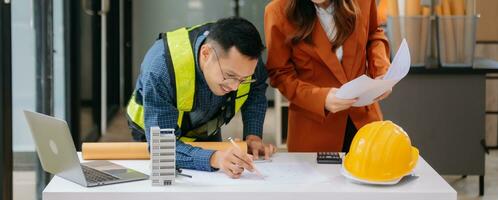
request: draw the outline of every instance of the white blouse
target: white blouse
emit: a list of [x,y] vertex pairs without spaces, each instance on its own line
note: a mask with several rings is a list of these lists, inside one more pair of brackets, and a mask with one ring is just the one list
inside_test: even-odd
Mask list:
[[[336,30],[334,21],[332,13],[335,12],[333,8],[332,3],[325,9],[315,4],[317,15],[323,28],[326,33],[329,40],[330,41],[332,41],[336,34]],[[337,57],[339,61],[342,61],[343,51],[343,47],[341,46],[337,48],[336,53]]]

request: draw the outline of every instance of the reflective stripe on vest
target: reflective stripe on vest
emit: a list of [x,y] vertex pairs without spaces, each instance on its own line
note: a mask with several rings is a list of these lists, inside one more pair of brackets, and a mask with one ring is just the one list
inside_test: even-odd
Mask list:
[[[249,94],[250,88],[250,84],[241,84],[243,85],[239,85],[239,87],[237,91],[237,97],[235,103],[235,112],[238,112],[247,99]],[[249,77],[249,79],[252,79],[252,77]]]
[[177,106],[176,106],[179,111],[187,112],[191,111],[193,106],[196,81],[195,80],[195,61],[193,52],[190,47],[191,45],[188,32],[186,28],[182,28],[175,31],[167,33],[167,42],[169,49],[171,53],[171,58],[174,68],[176,90]]
[[127,113],[129,120],[131,120],[138,126],[143,130],[145,129],[144,120],[144,115],[143,106],[138,104],[135,99],[135,94],[134,92],[128,104],[127,109]]
[[[166,33],[167,41],[174,70],[175,80],[177,109],[179,113],[177,123],[178,127],[181,127],[184,114],[191,111],[193,106],[196,82],[195,81],[195,62],[194,53],[192,50],[188,32],[200,26],[196,26],[188,29],[183,28],[170,32]],[[145,129],[143,105],[140,105],[136,100],[135,92],[129,102],[127,108],[127,114],[129,119],[140,128],[143,130]],[[247,99],[250,91],[250,84],[244,84],[239,86],[237,93],[237,97],[235,101],[235,112],[239,111]],[[189,142],[195,141],[196,138],[180,137],[180,141]],[[171,127],[163,127],[167,129]],[[249,77],[250,80],[253,77]]]

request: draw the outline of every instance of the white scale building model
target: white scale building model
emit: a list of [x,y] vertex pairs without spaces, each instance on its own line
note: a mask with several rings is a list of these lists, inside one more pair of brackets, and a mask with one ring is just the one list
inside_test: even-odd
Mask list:
[[161,186],[170,185],[174,182],[176,173],[176,159],[175,155],[176,145],[176,138],[174,129],[161,129],[157,127],[151,127],[150,133],[151,133],[150,149],[151,173],[151,180],[153,186]]

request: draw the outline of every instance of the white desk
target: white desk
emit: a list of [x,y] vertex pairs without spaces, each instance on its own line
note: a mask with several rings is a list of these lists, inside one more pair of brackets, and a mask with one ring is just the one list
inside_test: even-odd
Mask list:
[[[304,199],[313,200],[324,199],[328,200],[337,199],[400,200],[425,200],[429,199],[448,200],[457,200],[456,191],[421,158],[415,170],[416,178],[403,179],[399,184],[392,186],[371,186],[355,184],[344,178],[340,173],[340,165],[316,164],[316,153],[277,153],[273,159],[273,163],[307,163],[314,168],[317,172],[325,177],[324,182],[313,184],[270,184],[263,181],[257,184],[248,185],[202,186],[195,186],[182,182],[176,182],[173,186],[157,187],[151,186],[150,180],[87,188],[55,176],[43,191],[43,200],[97,200],[101,199],[122,200],[148,200],[187,199],[206,200],[210,199],[223,200],[240,200],[245,199],[256,200],[269,199],[273,200],[280,199],[289,200],[293,199],[300,200]],[[112,162],[149,174],[149,162],[145,160],[140,161],[128,160],[121,160]],[[205,177],[212,175],[211,173],[204,173]],[[195,181],[195,178],[189,181]]]

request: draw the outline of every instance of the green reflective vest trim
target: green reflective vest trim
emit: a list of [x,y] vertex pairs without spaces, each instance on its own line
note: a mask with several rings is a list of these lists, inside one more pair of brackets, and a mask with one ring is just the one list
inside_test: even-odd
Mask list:
[[176,94],[177,102],[177,110],[185,112],[192,110],[194,100],[195,86],[195,61],[193,52],[190,47],[191,45],[188,32],[186,28],[180,28],[180,29],[167,33],[167,43],[171,53],[171,58],[174,68],[175,79],[177,95]]
[[[199,25],[189,28],[181,28],[171,32],[166,32],[166,37],[167,43],[170,53],[171,60],[173,64],[176,93],[176,99],[178,112],[178,119],[177,123],[178,127],[182,127],[182,123],[185,112],[190,112],[193,107],[195,95],[195,80],[196,76],[195,67],[195,60],[194,53],[191,47],[191,42],[189,38],[189,32],[203,25]],[[127,106],[127,111],[128,119],[143,130],[145,129],[143,105],[140,105],[136,100],[135,92],[133,94]],[[246,101],[249,94],[251,84],[244,84],[239,86],[236,96],[235,105],[235,112],[238,112]],[[196,138],[182,137],[177,138],[184,142],[193,142]],[[250,80],[253,77],[249,77]]]
[[143,106],[138,104],[135,99],[136,98],[134,92],[128,104],[127,108],[127,112],[128,118],[134,122],[137,126],[143,130],[144,129],[145,129],[144,119],[144,115]]
[[193,142],[197,139],[196,138],[192,138],[183,136],[182,137],[176,138],[183,142]]
[[[235,103],[235,112],[238,112],[247,99],[249,94],[250,88],[250,84],[241,84],[243,85],[239,85],[239,87],[237,91],[237,97]],[[252,79],[252,77],[249,77],[249,79]]]

